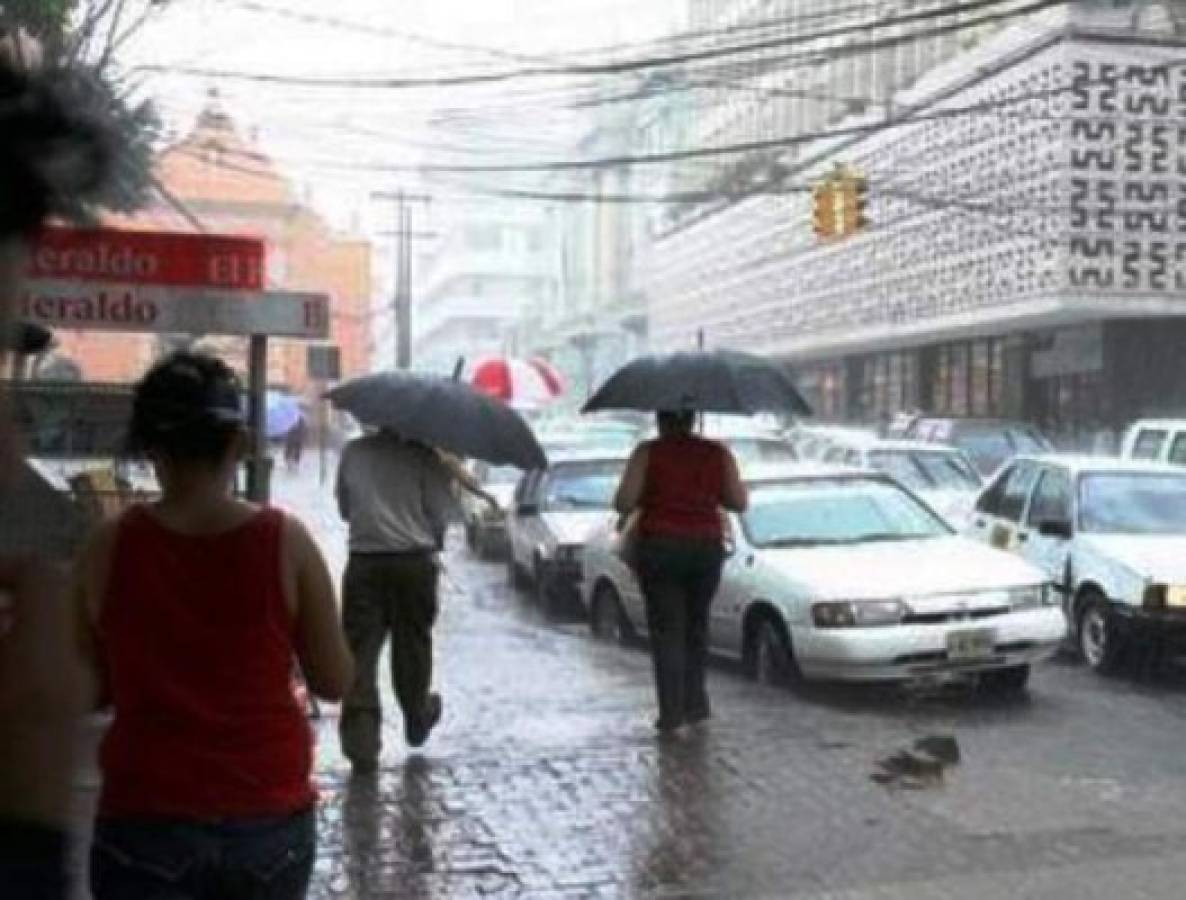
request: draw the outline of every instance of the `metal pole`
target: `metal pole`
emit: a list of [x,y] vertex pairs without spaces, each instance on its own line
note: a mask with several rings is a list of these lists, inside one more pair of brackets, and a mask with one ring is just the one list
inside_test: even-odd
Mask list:
[[328,402],[324,396],[326,384],[318,383],[318,419],[319,417],[318,428],[320,436],[319,459],[319,484],[324,487],[327,480],[327,447],[328,413],[327,408]]
[[410,293],[409,289],[411,213],[404,191],[397,192],[396,227],[396,242],[398,266],[396,282],[396,367],[402,369],[409,368],[411,360],[411,322]]
[[269,500],[268,455],[266,411],[267,371],[267,337],[263,335],[251,335],[249,350],[249,420],[251,439],[251,453],[248,461],[247,484],[247,495],[249,500],[259,503],[265,503]]

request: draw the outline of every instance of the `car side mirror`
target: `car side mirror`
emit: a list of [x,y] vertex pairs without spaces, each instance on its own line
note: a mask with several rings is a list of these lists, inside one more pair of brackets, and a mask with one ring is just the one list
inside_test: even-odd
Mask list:
[[1054,519],[1056,520],[1045,520],[1039,523],[1038,530],[1039,534],[1043,536],[1065,540],[1069,540],[1073,535],[1072,523],[1068,520]]

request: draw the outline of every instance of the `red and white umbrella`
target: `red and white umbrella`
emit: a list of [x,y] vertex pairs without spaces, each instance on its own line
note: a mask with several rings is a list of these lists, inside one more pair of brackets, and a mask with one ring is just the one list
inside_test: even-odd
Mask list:
[[479,360],[472,371],[471,382],[478,390],[502,400],[512,406],[532,408],[547,404],[562,394],[564,390],[563,382],[556,369],[544,360],[498,357]]

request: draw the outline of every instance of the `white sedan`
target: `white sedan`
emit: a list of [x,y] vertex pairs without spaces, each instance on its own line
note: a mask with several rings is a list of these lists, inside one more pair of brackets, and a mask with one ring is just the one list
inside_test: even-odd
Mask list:
[[1104,674],[1117,668],[1129,652],[1169,645],[1186,646],[1186,475],[1180,467],[1105,458],[1048,455],[1020,457],[1003,467],[978,500],[969,533],[988,544],[1010,550],[1043,569],[1061,592],[1068,625],[1087,664]]
[[[1032,665],[1053,655],[1067,630],[1055,596],[1042,572],[1022,559],[961,537],[919,500],[884,474],[804,466],[749,473],[750,509],[730,519],[732,534],[721,585],[711,610],[710,645],[713,652],[741,660],[748,675],[772,683],[800,677],[860,681],[908,681],[978,672],[985,687],[1005,691],[1023,691]],[[581,593],[596,635],[624,639],[645,632],[644,604],[636,578],[614,552],[613,523],[608,520],[587,543]]]

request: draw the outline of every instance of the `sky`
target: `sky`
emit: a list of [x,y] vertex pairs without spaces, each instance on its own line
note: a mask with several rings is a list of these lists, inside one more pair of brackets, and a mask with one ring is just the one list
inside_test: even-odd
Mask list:
[[220,102],[292,176],[299,190],[337,226],[371,230],[376,219],[370,192],[408,185],[416,176],[403,172],[374,172],[373,166],[415,166],[422,161],[480,161],[551,158],[568,151],[578,118],[565,108],[576,86],[571,80],[532,80],[487,87],[393,89],[298,88],[140,69],[145,66],[324,77],[420,77],[505,69],[668,34],[681,17],[685,0],[344,0],[330,5],[323,0],[174,0],[121,49],[118,62],[156,103],[173,137],[183,135],[214,90]]

